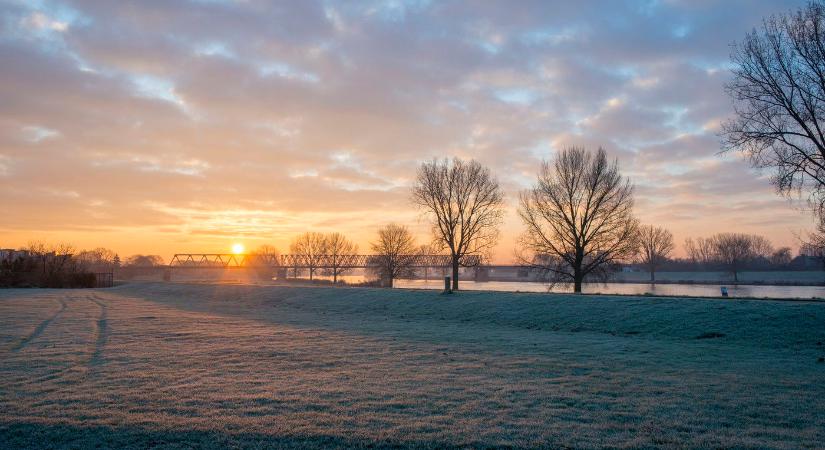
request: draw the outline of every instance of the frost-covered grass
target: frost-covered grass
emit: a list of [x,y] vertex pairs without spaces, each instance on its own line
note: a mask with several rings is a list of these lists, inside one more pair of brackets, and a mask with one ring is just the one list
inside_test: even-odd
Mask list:
[[825,364],[816,361],[825,355],[825,303],[462,292],[448,297],[427,291],[137,283],[106,290],[0,290],[0,448],[99,447],[400,447],[501,446],[534,447],[820,447],[825,440]]

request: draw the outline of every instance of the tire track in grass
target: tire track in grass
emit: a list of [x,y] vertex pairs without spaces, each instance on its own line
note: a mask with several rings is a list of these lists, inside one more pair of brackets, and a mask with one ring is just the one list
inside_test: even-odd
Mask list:
[[18,352],[26,347],[34,340],[43,333],[50,324],[55,320],[66,310],[67,306],[66,302],[62,299],[57,299],[60,305],[59,310],[41,322],[30,334],[22,339],[9,350],[12,352]]
[[102,363],[102,353],[108,339],[107,306],[103,301],[103,299],[93,294],[82,298],[96,304],[99,308],[98,316],[94,323],[94,328],[92,336],[93,343],[89,346],[90,350],[88,359],[84,361],[79,361],[49,372],[39,377],[32,380],[37,383],[41,383],[55,381],[59,381],[63,383],[76,383],[81,381],[87,376],[93,373],[95,368]]
[[88,299],[99,306],[100,312],[96,322],[94,338],[94,345],[88,365],[92,368],[102,363],[103,349],[105,346],[108,339],[107,310],[106,304],[101,301],[102,299],[95,295],[91,295]]

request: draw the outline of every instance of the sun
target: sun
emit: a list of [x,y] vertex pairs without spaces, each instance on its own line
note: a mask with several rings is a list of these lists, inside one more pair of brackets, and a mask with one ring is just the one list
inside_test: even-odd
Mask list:
[[232,252],[235,254],[240,254],[244,253],[245,249],[244,245],[240,243],[236,243],[232,245]]

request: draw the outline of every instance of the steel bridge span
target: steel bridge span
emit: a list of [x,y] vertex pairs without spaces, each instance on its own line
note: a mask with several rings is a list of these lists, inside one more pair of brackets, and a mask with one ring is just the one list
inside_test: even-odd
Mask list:
[[[258,268],[283,269],[349,269],[374,267],[381,264],[382,255],[319,255],[315,256],[297,255],[221,254],[175,254],[170,261],[169,267],[176,269]],[[451,257],[447,255],[428,255],[414,254],[397,256],[406,266],[414,268],[443,268],[451,266]],[[482,259],[477,255],[468,255],[461,259],[459,263],[461,267],[478,267]]]

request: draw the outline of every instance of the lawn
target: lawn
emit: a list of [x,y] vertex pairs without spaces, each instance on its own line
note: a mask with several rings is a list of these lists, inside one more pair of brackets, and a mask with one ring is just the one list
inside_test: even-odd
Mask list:
[[101,447],[163,448],[224,447],[560,447],[589,448],[688,447],[819,448],[825,440],[825,362],[825,303],[467,292],[444,296],[433,291],[136,283],[105,290],[0,290],[0,448]]

